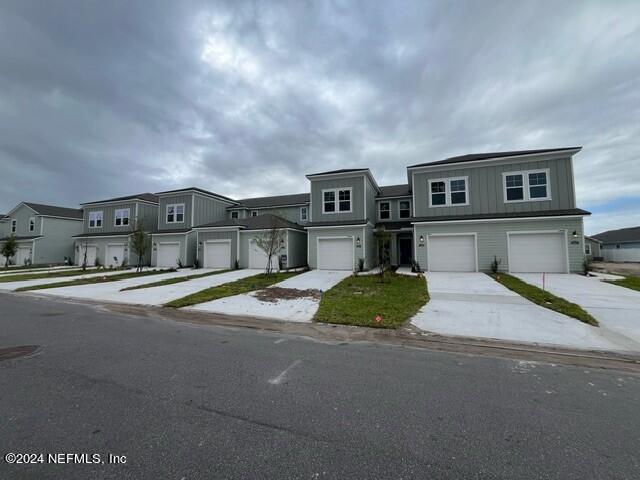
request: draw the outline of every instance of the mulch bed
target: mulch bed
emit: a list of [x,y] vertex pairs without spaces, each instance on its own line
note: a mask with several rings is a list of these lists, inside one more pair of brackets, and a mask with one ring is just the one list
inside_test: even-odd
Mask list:
[[267,302],[276,303],[280,300],[292,300],[302,298],[311,298],[320,300],[322,294],[320,290],[314,289],[310,289],[302,290],[293,288],[271,287],[255,292],[254,295],[257,299]]

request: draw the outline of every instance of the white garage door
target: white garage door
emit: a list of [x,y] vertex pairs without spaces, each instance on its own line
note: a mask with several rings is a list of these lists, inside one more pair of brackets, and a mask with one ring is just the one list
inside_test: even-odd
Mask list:
[[226,269],[230,268],[231,262],[231,243],[227,241],[223,242],[205,242],[204,251],[203,268]]
[[[251,239],[249,243],[249,268],[256,269],[266,269],[267,263],[267,256],[265,252],[256,244],[255,240]],[[271,261],[272,270],[277,270],[279,265],[278,258],[277,254],[272,256]]]
[[174,243],[159,243],[158,247],[157,256],[157,266],[162,267],[178,267],[178,260],[180,257],[180,245],[179,241]]
[[[97,247],[89,245],[90,246],[86,246],[86,266],[91,267],[95,265],[95,261],[97,256]],[[82,266],[85,261],[85,247],[83,244],[80,248],[78,260],[78,265]]]
[[474,235],[436,235],[428,237],[428,270],[434,272],[476,272],[476,243]]
[[317,257],[318,269],[323,270],[354,270],[353,245],[353,238],[318,238],[318,248]]
[[25,264],[25,261],[30,259],[31,255],[31,248],[27,246],[21,246],[23,247],[18,247],[16,254],[16,265],[20,266]]
[[509,271],[516,273],[565,273],[567,270],[565,252],[565,237],[564,233],[527,233],[525,234],[509,234]]
[[124,258],[124,244],[111,244],[107,245],[105,262],[104,262],[107,267],[117,267],[121,266]]

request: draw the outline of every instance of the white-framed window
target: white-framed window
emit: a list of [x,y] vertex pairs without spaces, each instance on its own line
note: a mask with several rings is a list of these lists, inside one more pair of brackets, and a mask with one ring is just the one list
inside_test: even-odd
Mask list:
[[116,227],[127,226],[129,225],[130,209],[126,208],[127,209],[116,209],[114,216],[114,224]]
[[388,202],[379,202],[378,205],[378,211],[379,219],[381,220],[390,219],[391,217],[390,206],[390,202],[386,201]]
[[456,178],[434,179],[428,180],[429,202],[429,207],[454,206],[464,206],[469,204],[468,177],[454,177]]
[[103,211],[93,211],[89,212],[89,228],[101,228],[103,224]]
[[591,245],[589,243],[585,243],[585,254],[587,255],[591,255]]
[[239,217],[239,213],[236,209],[236,211],[231,211],[231,217],[229,218],[234,219],[238,219]]
[[410,202],[409,200],[400,200],[399,203],[399,218],[410,218],[411,215]]
[[35,230],[35,217],[31,217],[29,220],[29,232],[34,232]]
[[251,211],[251,217],[257,217],[258,215],[258,211],[254,210],[255,211]]
[[185,204],[183,203],[181,204],[168,204],[166,208],[166,223],[184,223],[184,216]]
[[16,219],[12,219],[11,224],[11,231],[12,233],[16,233],[17,229],[17,221]]
[[308,207],[304,206],[300,208],[300,220],[306,222],[308,219]]
[[352,213],[352,190],[351,186],[346,188],[340,188],[323,190],[322,192],[323,204],[323,209],[322,213]]
[[503,172],[504,203],[530,201],[538,201],[551,200],[550,186],[549,169],[544,169],[540,170],[534,170],[515,172]]

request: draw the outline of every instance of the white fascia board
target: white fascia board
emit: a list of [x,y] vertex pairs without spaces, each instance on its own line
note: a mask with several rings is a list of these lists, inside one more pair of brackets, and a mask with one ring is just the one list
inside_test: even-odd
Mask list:
[[502,218],[480,219],[469,219],[441,221],[423,221],[411,222],[412,225],[435,225],[442,224],[465,223],[475,223],[498,222],[504,221],[543,220],[556,219],[581,218],[589,215],[566,215],[535,217],[524,217]]

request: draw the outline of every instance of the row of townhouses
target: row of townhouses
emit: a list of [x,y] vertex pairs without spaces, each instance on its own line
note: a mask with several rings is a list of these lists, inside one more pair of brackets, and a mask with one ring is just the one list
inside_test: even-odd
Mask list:
[[86,202],[78,210],[22,202],[0,220],[0,238],[14,235],[20,245],[14,262],[20,264],[26,260],[36,264],[61,263],[66,256],[76,262],[111,264],[125,260],[131,265],[138,263],[130,244],[131,232],[139,225],[150,234],[151,247],[144,263],[161,267],[200,265],[207,268],[264,268],[267,258],[256,245],[255,236],[277,225],[284,233],[280,251],[281,264],[287,268],[308,265],[311,269],[354,270],[362,264],[366,270],[377,265],[376,229],[384,228],[391,236],[390,256],[392,265],[418,264],[425,271],[488,271],[496,259],[502,272],[574,272],[583,269],[584,253],[583,218],[590,213],[576,207],[573,160],[580,147],[464,155],[406,167],[407,184],[380,186],[368,168],[354,168],[308,174],[309,193],[242,199],[234,199],[197,187]]

